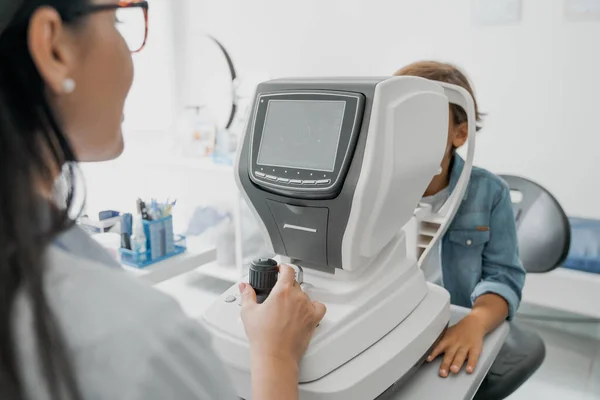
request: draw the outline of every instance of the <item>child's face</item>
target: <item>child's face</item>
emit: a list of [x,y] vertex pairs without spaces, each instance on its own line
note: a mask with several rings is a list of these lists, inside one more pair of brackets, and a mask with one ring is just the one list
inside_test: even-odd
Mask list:
[[452,158],[453,150],[462,147],[466,143],[468,136],[468,123],[466,122],[455,124],[455,119],[452,113],[452,109],[449,109],[449,124],[447,146],[445,154],[445,159]]
[[468,124],[467,122],[456,124],[451,108],[449,110],[449,121],[447,145],[443,160],[441,162],[442,171],[439,175],[434,176],[423,196],[429,196],[437,193],[449,184],[449,180],[451,160],[455,149],[459,148],[466,143],[468,136]]

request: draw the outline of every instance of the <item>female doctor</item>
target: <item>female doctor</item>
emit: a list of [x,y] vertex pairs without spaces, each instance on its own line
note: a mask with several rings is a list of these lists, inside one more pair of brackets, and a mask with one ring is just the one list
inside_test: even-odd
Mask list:
[[[230,399],[236,398],[223,366],[211,350],[209,338],[198,323],[187,319],[174,301],[124,274],[109,256],[72,223],[71,202],[76,186],[73,171],[76,161],[102,161],[117,157],[123,149],[121,126],[125,98],[131,86],[133,74],[130,52],[142,50],[147,33],[148,2],[107,0],[0,0],[0,396],[3,400],[158,399]],[[267,301],[258,306],[252,287],[241,285],[243,296],[242,316],[250,344],[253,398],[262,400],[297,398],[298,364],[314,330],[326,312],[324,305],[311,302],[296,284],[292,269],[283,266],[276,288]],[[59,179],[68,190],[58,191],[55,184]],[[138,20],[141,25],[127,25]]]

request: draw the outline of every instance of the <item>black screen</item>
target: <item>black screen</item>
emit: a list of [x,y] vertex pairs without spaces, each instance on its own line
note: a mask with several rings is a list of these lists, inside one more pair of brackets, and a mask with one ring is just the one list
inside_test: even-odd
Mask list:
[[334,170],[346,104],[346,101],[290,100],[270,100],[268,104],[257,163],[261,165],[288,168],[293,168],[331,172]]

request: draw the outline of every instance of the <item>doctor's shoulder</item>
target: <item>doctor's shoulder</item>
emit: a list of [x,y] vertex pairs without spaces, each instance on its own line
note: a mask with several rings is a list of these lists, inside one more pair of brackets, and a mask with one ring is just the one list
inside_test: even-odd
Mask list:
[[[209,335],[199,322],[188,317],[175,299],[161,292],[125,271],[113,268],[53,250],[48,256],[49,266],[50,301],[61,323],[66,340],[74,350],[72,354],[78,373],[84,392],[105,394],[105,398],[156,399],[169,398],[169,393],[176,398],[229,398],[229,384],[212,349]],[[113,392],[113,387],[123,390]]]

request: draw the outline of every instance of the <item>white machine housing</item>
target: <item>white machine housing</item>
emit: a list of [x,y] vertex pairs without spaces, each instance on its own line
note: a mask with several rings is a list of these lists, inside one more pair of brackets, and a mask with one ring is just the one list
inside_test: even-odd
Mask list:
[[[375,78],[289,79],[266,82],[258,86],[255,105],[239,150],[236,165],[236,178],[241,191],[257,218],[269,246],[282,260],[303,267],[303,288],[315,300],[326,304],[328,312],[315,333],[300,366],[299,386],[301,399],[365,399],[378,397],[415,369],[446,327],[450,317],[449,296],[447,292],[426,282],[417,262],[418,237],[423,221],[427,219],[436,221],[439,231],[434,233],[435,241],[440,238],[457,209],[466,189],[470,172],[475,123],[472,97],[462,88],[414,77]],[[249,346],[240,317],[239,296],[236,284],[220,297],[203,315],[202,321],[213,337],[214,348],[227,365],[239,397],[251,399]],[[434,215],[419,206],[419,201],[432,178],[439,172],[447,141],[449,118],[449,102],[459,104],[467,111],[470,129],[469,158],[458,185],[440,214]],[[291,148],[297,154],[310,147],[308,140],[324,141],[332,131],[319,110],[328,109],[327,101],[339,101],[344,97],[357,97],[345,106],[341,130],[347,129],[346,138],[338,138],[335,171],[259,162],[268,136],[275,147],[282,141],[281,151]],[[308,177],[308,188],[295,188],[285,175]],[[321,188],[310,183],[313,174],[322,172],[329,182]],[[277,119],[277,135],[268,133],[269,118]],[[291,154],[289,158],[309,161],[311,155]],[[268,114],[278,110],[290,112],[277,118]],[[308,127],[308,131],[298,130],[299,124]],[[302,138],[287,139],[288,133]],[[309,120],[318,114],[319,123]],[[307,103],[315,102],[314,111]],[[326,242],[324,254],[321,242]]]

